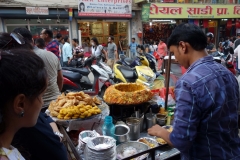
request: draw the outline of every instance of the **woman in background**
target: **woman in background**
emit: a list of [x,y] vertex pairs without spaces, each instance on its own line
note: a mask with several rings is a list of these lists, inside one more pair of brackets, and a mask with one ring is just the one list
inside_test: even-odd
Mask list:
[[160,39],[160,43],[159,41],[157,52],[160,57],[159,61],[158,59],[158,68],[157,66],[158,70],[161,70],[162,65],[163,61],[163,59],[161,59],[161,57],[163,57],[167,55],[167,45],[165,44],[163,39]]

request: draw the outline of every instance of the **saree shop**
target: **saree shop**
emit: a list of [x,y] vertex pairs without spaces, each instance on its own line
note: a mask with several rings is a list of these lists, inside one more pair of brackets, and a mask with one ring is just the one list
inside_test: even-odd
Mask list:
[[173,30],[178,24],[183,23],[192,23],[197,25],[201,27],[205,33],[211,32],[215,35],[213,42],[216,43],[218,42],[220,37],[235,36],[237,30],[240,26],[239,20],[237,19],[240,15],[240,7],[236,5],[225,5],[224,7],[221,5],[213,5],[211,6],[203,4],[178,4],[156,3],[149,4],[147,21],[146,18],[146,14],[143,24],[143,38],[145,41],[152,40],[158,41],[162,39],[168,40],[167,39],[171,34]]

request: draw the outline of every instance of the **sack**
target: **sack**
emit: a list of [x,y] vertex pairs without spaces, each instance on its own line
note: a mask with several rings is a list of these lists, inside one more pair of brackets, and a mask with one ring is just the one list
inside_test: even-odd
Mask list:
[[154,56],[156,60],[160,59],[160,55],[155,51],[154,50],[153,56]]

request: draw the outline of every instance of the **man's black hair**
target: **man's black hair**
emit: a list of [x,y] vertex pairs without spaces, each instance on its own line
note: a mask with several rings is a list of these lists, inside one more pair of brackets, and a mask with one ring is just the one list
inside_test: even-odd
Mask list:
[[49,34],[47,35],[51,38],[53,38],[53,34],[52,30],[49,29],[45,29],[44,33],[47,34]]
[[15,28],[13,31],[14,33],[18,33],[22,35],[26,41],[27,38],[28,41],[32,41],[32,35],[30,31],[26,28],[22,27],[17,27],[19,28]]
[[63,36],[59,33],[57,33],[56,38],[58,39],[62,37]]
[[201,29],[201,28],[196,25],[193,24],[183,23],[179,25],[173,30],[173,31],[171,35],[168,40],[168,45],[167,43],[168,48],[173,45],[178,46],[180,41],[183,41],[189,43],[194,50],[199,51],[200,51],[206,48],[207,44],[207,38],[206,36]]
[[112,36],[108,36],[110,37],[112,41],[114,41],[114,37]]
[[69,38],[70,37],[66,36],[64,38],[64,42],[67,42]]
[[44,48],[45,46],[45,42],[42,38],[39,38],[35,39],[35,44],[40,48]]
[[[18,33],[18,34],[22,35],[23,39],[24,37],[25,44],[19,46],[19,48],[26,49],[33,49],[33,47],[32,43],[33,43],[32,39],[32,35],[31,33],[27,28],[23,27],[17,27],[19,28],[15,28],[13,31],[14,33]],[[9,46],[10,48],[12,47],[10,46]],[[6,36],[8,35],[3,35]],[[16,47],[18,46],[17,44]]]
[[134,40],[135,40],[135,38],[131,38]]

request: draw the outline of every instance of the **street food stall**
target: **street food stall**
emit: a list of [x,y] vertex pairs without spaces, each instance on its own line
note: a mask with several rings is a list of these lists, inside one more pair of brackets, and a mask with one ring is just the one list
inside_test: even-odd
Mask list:
[[[106,91],[103,98],[89,96],[83,92],[69,92],[58,97],[56,101],[52,102],[46,112],[48,114],[55,120],[59,127],[61,132],[64,136],[63,142],[67,149],[69,159],[76,160],[91,160],[97,157],[102,160],[116,159],[129,160],[127,159],[142,160],[140,159],[156,160],[170,159],[181,160],[180,153],[177,149],[170,146],[160,137],[151,136],[147,134],[147,129],[152,127],[153,125],[158,124],[162,126],[170,132],[174,129],[171,125],[174,118],[174,110],[175,106],[174,102],[174,87],[169,87],[169,81],[170,73],[165,76],[167,77],[160,76],[160,80],[164,85],[164,80],[168,82],[165,83],[166,89],[163,84],[158,88],[150,89],[145,85],[133,83],[121,83],[110,86]],[[110,116],[115,127],[114,135],[102,135],[102,128],[106,121]],[[169,72],[170,70],[171,58],[169,58],[167,66]]]

